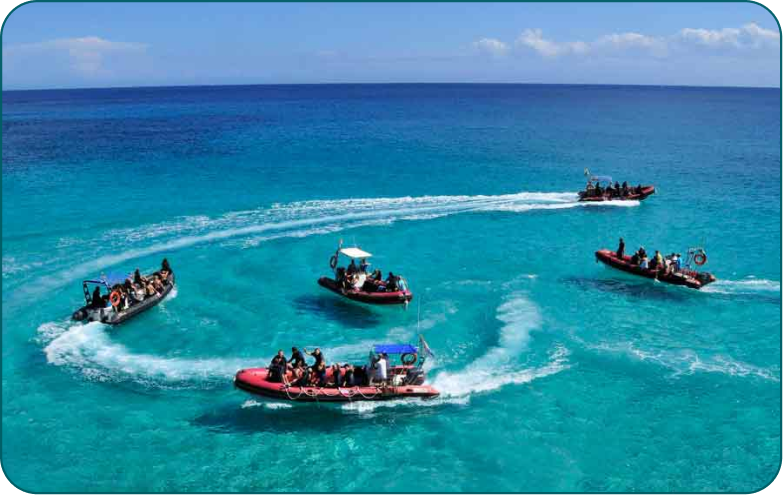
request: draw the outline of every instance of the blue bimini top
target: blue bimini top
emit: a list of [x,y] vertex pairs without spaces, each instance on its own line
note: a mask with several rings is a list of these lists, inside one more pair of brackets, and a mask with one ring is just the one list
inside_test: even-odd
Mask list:
[[410,354],[417,353],[417,349],[415,346],[408,344],[379,344],[374,346],[374,352],[377,354],[385,353],[388,354]]

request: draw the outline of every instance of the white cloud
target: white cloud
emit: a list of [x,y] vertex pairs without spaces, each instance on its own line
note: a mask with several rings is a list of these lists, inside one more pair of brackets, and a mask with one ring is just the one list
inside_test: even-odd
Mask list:
[[[532,50],[541,56],[549,58],[571,55],[586,55],[597,56],[613,54],[623,51],[640,50],[654,57],[665,57],[673,50],[694,47],[710,48],[755,49],[778,46],[779,35],[777,31],[762,28],[753,22],[738,28],[726,28],[718,30],[712,30],[700,28],[685,28],[671,36],[651,36],[635,32],[613,33],[602,36],[592,41],[557,41],[545,38],[542,29],[525,29],[517,39],[513,47],[522,50]],[[512,48],[503,41],[490,38],[483,38],[473,44],[489,52],[506,54]]]
[[64,54],[69,58],[72,70],[80,74],[87,76],[99,74],[103,71],[105,61],[107,56],[123,53],[143,52],[149,46],[143,43],[111,41],[94,36],[58,39],[39,42],[12,45],[3,49],[3,57],[17,59],[32,55],[44,53],[55,53]]
[[724,28],[720,30],[712,30],[700,28],[685,28],[680,31],[677,36],[678,40],[687,43],[691,42],[700,45],[711,47],[758,48],[770,43],[777,44],[779,37],[779,32],[762,28],[754,23],[750,23],[738,28]]
[[556,42],[543,38],[543,33],[541,29],[525,29],[516,41],[517,46],[533,49],[541,55],[547,57],[554,57],[567,54],[583,54],[589,52],[590,46],[586,43],[581,41],[569,42]]
[[495,57],[501,57],[505,55],[509,52],[510,48],[507,44],[499,40],[491,38],[483,38],[473,43],[473,46],[481,52],[486,53]]

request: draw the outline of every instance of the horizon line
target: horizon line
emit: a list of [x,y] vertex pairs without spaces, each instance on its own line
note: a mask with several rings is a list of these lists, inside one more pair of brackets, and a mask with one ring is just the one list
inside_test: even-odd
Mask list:
[[459,85],[488,86],[492,85],[519,86],[570,86],[639,87],[713,89],[781,89],[781,85],[775,86],[709,85],[671,84],[612,83],[555,83],[533,82],[314,82],[312,83],[238,83],[151,85],[127,85],[98,87],[92,86],[74,87],[38,88],[28,88],[2,89],[1,93],[12,92],[46,91],[105,90],[146,89],[185,88],[256,87],[260,86],[275,87],[310,86],[402,86],[425,85]]

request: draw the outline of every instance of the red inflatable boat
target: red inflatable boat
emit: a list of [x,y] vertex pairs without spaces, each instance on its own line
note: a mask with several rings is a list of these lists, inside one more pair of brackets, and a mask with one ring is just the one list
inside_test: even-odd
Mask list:
[[[699,289],[715,281],[716,277],[710,273],[706,272],[700,272],[687,268],[674,272],[666,273],[662,271],[641,268],[639,265],[631,263],[631,256],[618,257],[616,253],[607,249],[603,249],[595,252],[595,255],[597,260],[611,267],[628,273],[671,284],[684,286],[695,289]],[[690,262],[693,257],[697,259],[697,264],[703,264],[706,260],[706,255],[703,254],[703,250],[692,250],[689,250],[689,260],[686,266],[690,267]],[[703,263],[698,261],[703,259]]]
[[[238,388],[251,393],[273,399],[298,402],[337,402],[378,401],[411,398],[429,399],[439,396],[439,392],[431,386],[424,384],[425,376],[422,368],[425,358],[418,359],[417,347],[406,344],[375,345],[373,356],[367,366],[356,367],[354,373],[355,381],[353,386],[334,387],[333,371],[328,366],[325,380],[326,386],[322,387],[311,381],[305,386],[292,383],[294,377],[291,370],[286,371],[285,382],[278,380],[270,380],[270,370],[266,368],[252,368],[238,371],[234,379],[234,385]],[[389,354],[400,355],[400,364],[396,365],[389,363]],[[422,338],[422,345],[425,356],[430,353]],[[378,375],[381,365],[385,371],[382,377]],[[372,385],[369,385],[368,374],[373,374]],[[345,377],[345,367],[341,367],[341,377]],[[384,360],[375,360],[382,356]]]
[[[379,269],[370,274],[368,259],[373,255],[356,247],[343,248],[341,240],[337,250],[330,260],[330,267],[334,273],[334,278],[322,277],[317,281],[319,285],[339,295],[352,300],[368,304],[386,305],[407,304],[412,300],[413,296],[408,288],[406,280],[402,277],[390,274],[385,281]],[[340,254],[351,260],[347,267],[338,266]],[[358,259],[360,264],[355,264]]]

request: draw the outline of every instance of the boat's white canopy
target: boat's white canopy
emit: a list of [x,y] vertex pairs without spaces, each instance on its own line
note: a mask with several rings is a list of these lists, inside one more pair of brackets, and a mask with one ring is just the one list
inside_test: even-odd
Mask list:
[[348,257],[353,259],[357,259],[368,258],[372,256],[372,254],[355,247],[351,247],[349,248],[342,248],[339,252],[344,255]]

